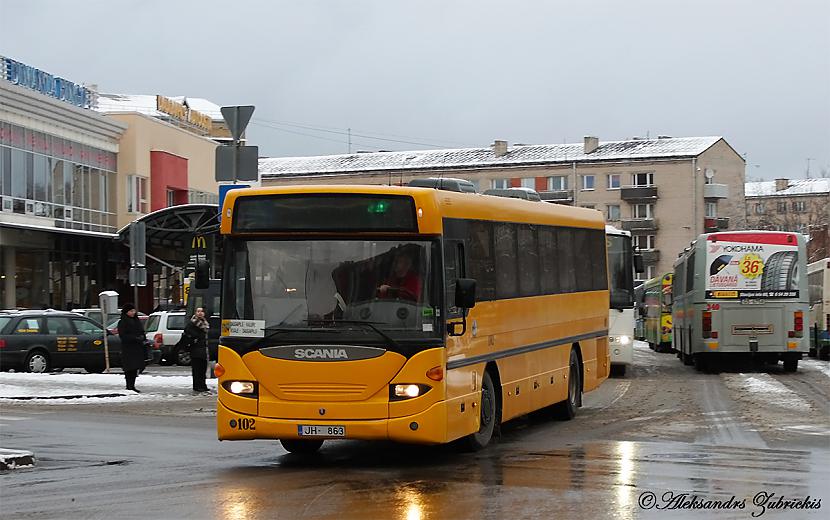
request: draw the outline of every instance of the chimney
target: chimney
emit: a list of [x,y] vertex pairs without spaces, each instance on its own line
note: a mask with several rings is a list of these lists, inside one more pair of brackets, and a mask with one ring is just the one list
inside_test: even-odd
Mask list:
[[508,142],[503,140],[495,140],[492,146],[493,148],[495,157],[500,157],[505,156],[507,152]]
[[584,136],[584,153],[589,154],[595,151],[598,147],[599,142],[598,141],[598,137],[592,136]]
[[777,178],[779,179],[775,179],[775,187],[776,191],[780,191],[788,189],[789,185],[789,180],[786,178]]

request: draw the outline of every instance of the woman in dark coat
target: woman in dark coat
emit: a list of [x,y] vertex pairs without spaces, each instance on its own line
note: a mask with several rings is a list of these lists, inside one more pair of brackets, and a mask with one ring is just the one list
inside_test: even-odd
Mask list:
[[139,393],[141,392],[135,388],[135,381],[139,371],[145,367],[145,332],[133,304],[127,302],[121,310],[121,318],[118,323],[118,334],[121,340],[121,361],[126,380],[126,389]]
[[191,321],[185,326],[184,334],[187,338],[189,345],[191,360],[193,387],[194,392],[208,392],[209,390],[206,384],[206,374],[208,357],[207,336],[209,325],[205,315],[204,309],[200,307],[196,309]]

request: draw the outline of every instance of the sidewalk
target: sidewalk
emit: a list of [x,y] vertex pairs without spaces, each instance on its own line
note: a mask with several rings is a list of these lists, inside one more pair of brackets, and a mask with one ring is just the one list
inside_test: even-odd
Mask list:
[[[125,380],[123,374],[51,373],[47,374],[13,373],[1,372],[0,377],[0,403],[21,400],[66,404],[70,400],[74,403],[130,402],[137,401],[181,400],[185,397],[193,397],[192,386],[192,378],[188,375],[167,376],[163,375],[141,374],[136,381],[136,388],[142,392],[138,394],[125,389]],[[205,382],[215,394],[217,379],[209,379]]]

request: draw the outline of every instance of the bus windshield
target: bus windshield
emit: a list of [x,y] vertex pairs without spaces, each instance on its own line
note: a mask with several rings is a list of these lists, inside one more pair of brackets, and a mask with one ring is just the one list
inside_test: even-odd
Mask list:
[[624,309],[633,307],[633,253],[631,239],[628,235],[607,235],[609,280],[610,298],[610,307],[614,309]]
[[394,339],[440,337],[440,301],[434,289],[434,276],[438,269],[437,241],[422,241],[385,239],[367,240],[326,239],[314,240],[248,240],[234,239],[229,242],[222,315],[224,319],[260,320],[266,329],[307,330],[342,326],[344,333],[378,339],[378,334],[367,326],[349,326],[369,323]]

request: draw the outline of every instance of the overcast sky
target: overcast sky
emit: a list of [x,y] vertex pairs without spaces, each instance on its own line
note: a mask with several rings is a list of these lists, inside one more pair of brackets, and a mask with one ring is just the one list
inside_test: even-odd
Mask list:
[[79,0],[72,2],[37,0],[0,0],[0,54],[74,81],[99,84],[100,92],[200,96],[221,105],[252,104],[257,108],[247,137],[267,156],[317,155],[348,152],[347,128],[352,128],[352,150],[397,150],[436,147],[488,146],[495,139],[524,143],[580,142],[584,135],[597,135],[601,141],[643,136],[722,136],[747,159],[747,176],[759,178],[804,177],[809,160],[811,175],[830,174],[830,3],[826,0],[641,0],[553,1],[425,0],[271,1]]

